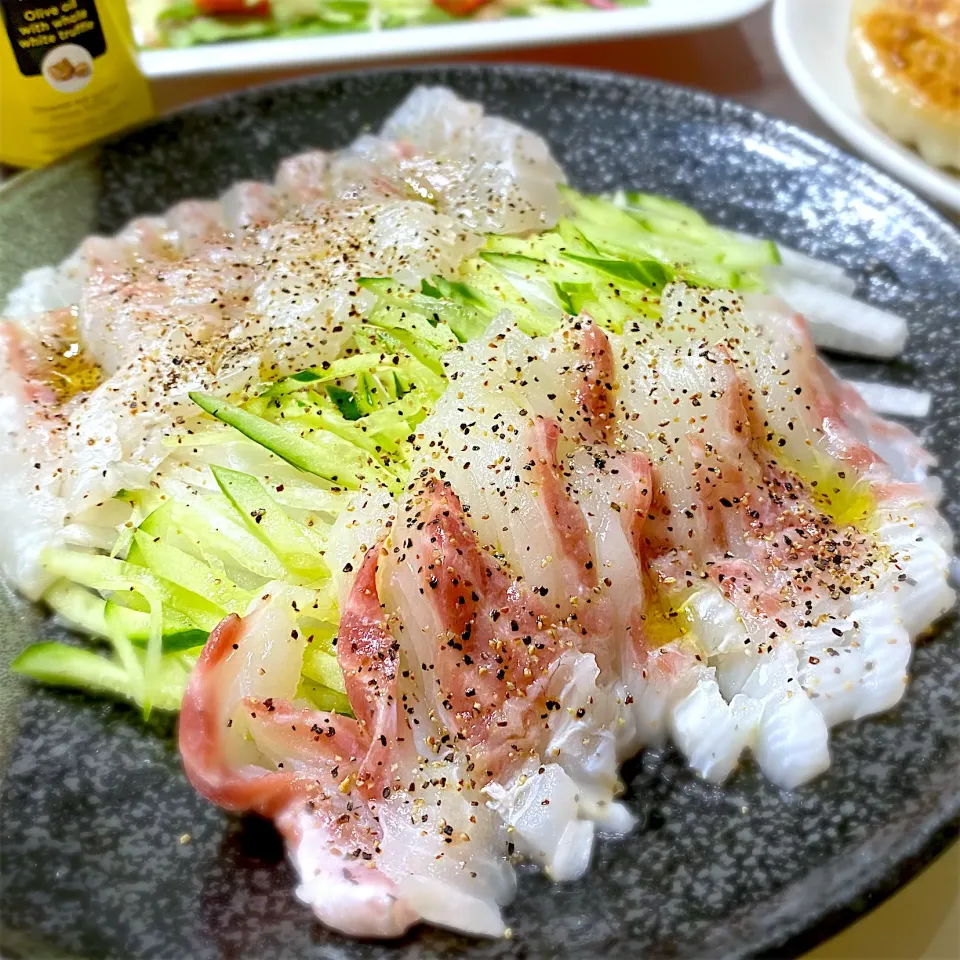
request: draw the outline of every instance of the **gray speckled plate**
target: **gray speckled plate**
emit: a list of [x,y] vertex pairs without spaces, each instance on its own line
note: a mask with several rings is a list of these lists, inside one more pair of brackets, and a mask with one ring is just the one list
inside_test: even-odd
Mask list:
[[[517,902],[507,911],[514,939],[482,943],[427,929],[395,945],[350,943],[322,930],[292,895],[292,874],[269,825],[229,817],[194,794],[181,773],[169,722],[144,724],[133,711],[69,694],[23,688],[0,673],[3,743],[11,747],[3,790],[2,856],[3,948],[8,956],[102,958],[343,958],[722,957],[795,954],[875,904],[938,852],[956,832],[960,798],[960,651],[955,618],[917,649],[912,684],[902,705],[887,715],[835,731],[831,771],[796,794],[781,793],[747,767],[723,790],[706,787],[684,770],[674,753],[648,753],[625,771],[641,826],[624,841],[600,843],[588,877],[558,888],[534,873],[522,877]],[[930,209],[886,177],[798,130],[705,95],[621,77],[540,69],[460,68],[329,77],[205,104],[0,190],[0,292],[25,268],[62,256],[87,232],[116,230],[133,214],[158,211],[189,195],[213,195],[240,177],[269,177],[280,157],[311,145],[338,147],[381,119],[417,82],[443,83],[545,134],[576,185],[593,191],[626,186],[669,193],[733,227],[773,236],[851,269],[864,297],[908,316],[912,335],[906,356],[890,366],[856,365],[856,375],[929,388],[937,398],[923,435],[942,459],[948,516],[956,530],[960,519],[960,351],[960,234]],[[0,597],[0,666],[38,631],[37,615],[11,597]]]

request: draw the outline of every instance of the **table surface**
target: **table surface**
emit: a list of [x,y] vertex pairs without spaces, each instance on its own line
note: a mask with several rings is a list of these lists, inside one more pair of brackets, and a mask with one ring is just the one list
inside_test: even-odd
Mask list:
[[[795,93],[780,64],[772,42],[769,9],[764,9],[736,24],[701,32],[670,36],[557,46],[455,58],[467,62],[525,62],[607,69],[698,87],[786,119],[828,139],[838,140]],[[808,955],[810,960],[960,960],[960,845],[955,845],[912,882],[870,914]],[[157,81],[153,87],[158,111],[167,112],[188,103],[255,84],[309,75],[316,70],[295,70]],[[336,70],[350,69],[350,65],[339,65]]]

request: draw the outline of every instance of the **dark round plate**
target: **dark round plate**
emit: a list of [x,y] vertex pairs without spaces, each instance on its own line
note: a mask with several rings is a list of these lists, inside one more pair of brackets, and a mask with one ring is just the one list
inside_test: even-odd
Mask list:
[[[48,690],[27,691],[0,677],[10,733],[20,715],[3,791],[2,878],[4,949],[26,957],[208,958],[567,957],[732,957],[795,954],[830,934],[908,879],[956,834],[960,795],[960,653],[956,618],[916,651],[913,681],[901,706],[886,715],[836,730],[830,771],[795,794],[778,791],[747,765],[722,791],[697,782],[673,753],[648,753],[624,771],[641,825],[626,840],[599,843],[592,869],[581,882],[556,887],[534,872],[522,877],[517,901],[507,911],[513,939],[485,943],[424,929],[397,945],[347,942],[322,929],[293,897],[291,872],[269,825],[227,816],[195,795],[181,772],[169,722],[144,724],[132,710]],[[624,186],[671,194],[727,225],[774,237],[849,268],[858,278],[860,295],[909,317],[912,335],[906,356],[893,365],[856,364],[856,374],[931,389],[936,399],[923,435],[941,458],[948,516],[956,530],[960,516],[960,354],[957,349],[960,293],[960,234],[914,196],[871,168],[790,126],[702,94],[623,77],[545,69],[457,67],[331,76],[202,104],[0,192],[4,287],[23,269],[64,253],[87,231],[114,231],[134,214],[158,211],[187,196],[215,194],[240,178],[268,178],[282,156],[312,145],[336,148],[380,121],[416,83],[441,83],[543,133],[577,186],[594,192]],[[36,616],[11,599],[0,604],[6,653],[32,638]]]

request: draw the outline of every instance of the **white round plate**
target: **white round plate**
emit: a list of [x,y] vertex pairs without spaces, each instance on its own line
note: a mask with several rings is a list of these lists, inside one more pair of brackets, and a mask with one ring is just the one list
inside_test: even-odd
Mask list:
[[773,14],[775,43],[786,72],[804,99],[832,129],[868,158],[923,194],[960,213],[960,177],[928,165],[915,151],[893,139],[864,115],[857,100],[846,62],[846,45],[852,0],[775,0]]

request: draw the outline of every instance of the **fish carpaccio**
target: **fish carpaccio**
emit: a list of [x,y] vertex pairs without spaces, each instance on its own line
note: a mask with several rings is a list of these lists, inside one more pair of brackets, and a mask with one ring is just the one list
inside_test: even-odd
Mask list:
[[[772,782],[793,789],[828,769],[830,726],[888,709],[904,695],[913,640],[950,607],[951,534],[938,513],[930,458],[908,430],[875,417],[819,360],[803,319],[771,295],[696,288],[677,282],[662,290],[657,315],[635,319],[615,334],[584,313],[564,317],[547,336],[528,337],[509,310],[443,358],[446,389],[409,437],[408,468],[398,486],[367,485],[350,495],[324,541],[324,557],[338,584],[339,613],[334,644],[350,713],[318,710],[300,694],[301,665],[313,635],[303,628],[304,588],[272,580],[241,617],[233,613],[212,632],[190,677],[180,717],[179,742],[187,775],[202,794],[230,811],[253,811],[276,821],[300,877],[297,894],[326,925],[351,935],[392,937],[423,921],[482,935],[501,936],[519,859],[536,862],[555,880],[573,879],[587,870],[595,832],[626,833],[634,821],[619,797],[618,764],[645,746],[672,740],[701,778],[721,784],[748,753]],[[239,184],[217,203],[186,201],[162,217],[138,220],[116,238],[92,238],[63,266],[34,275],[11,300],[1,347],[0,414],[10,435],[0,492],[5,572],[34,596],[49,582],[38,558],[51,543],[110,549],[117,522],[116,491],[147,486],[186,463],[182,445],[204,417],[185,397],[200,388],[231,399],[340,356],[371,303],[360,277],[389,276],[406,283],[449,275],[483,244],[483,233],[522,234],[552,226],[563,212],[562,173],[539,138],[443,91],[419,90],[384,125],[337,155],[316,151],[283,161],[274,184]],[[297,468],[270,460],[272,490],[296,483]]]

